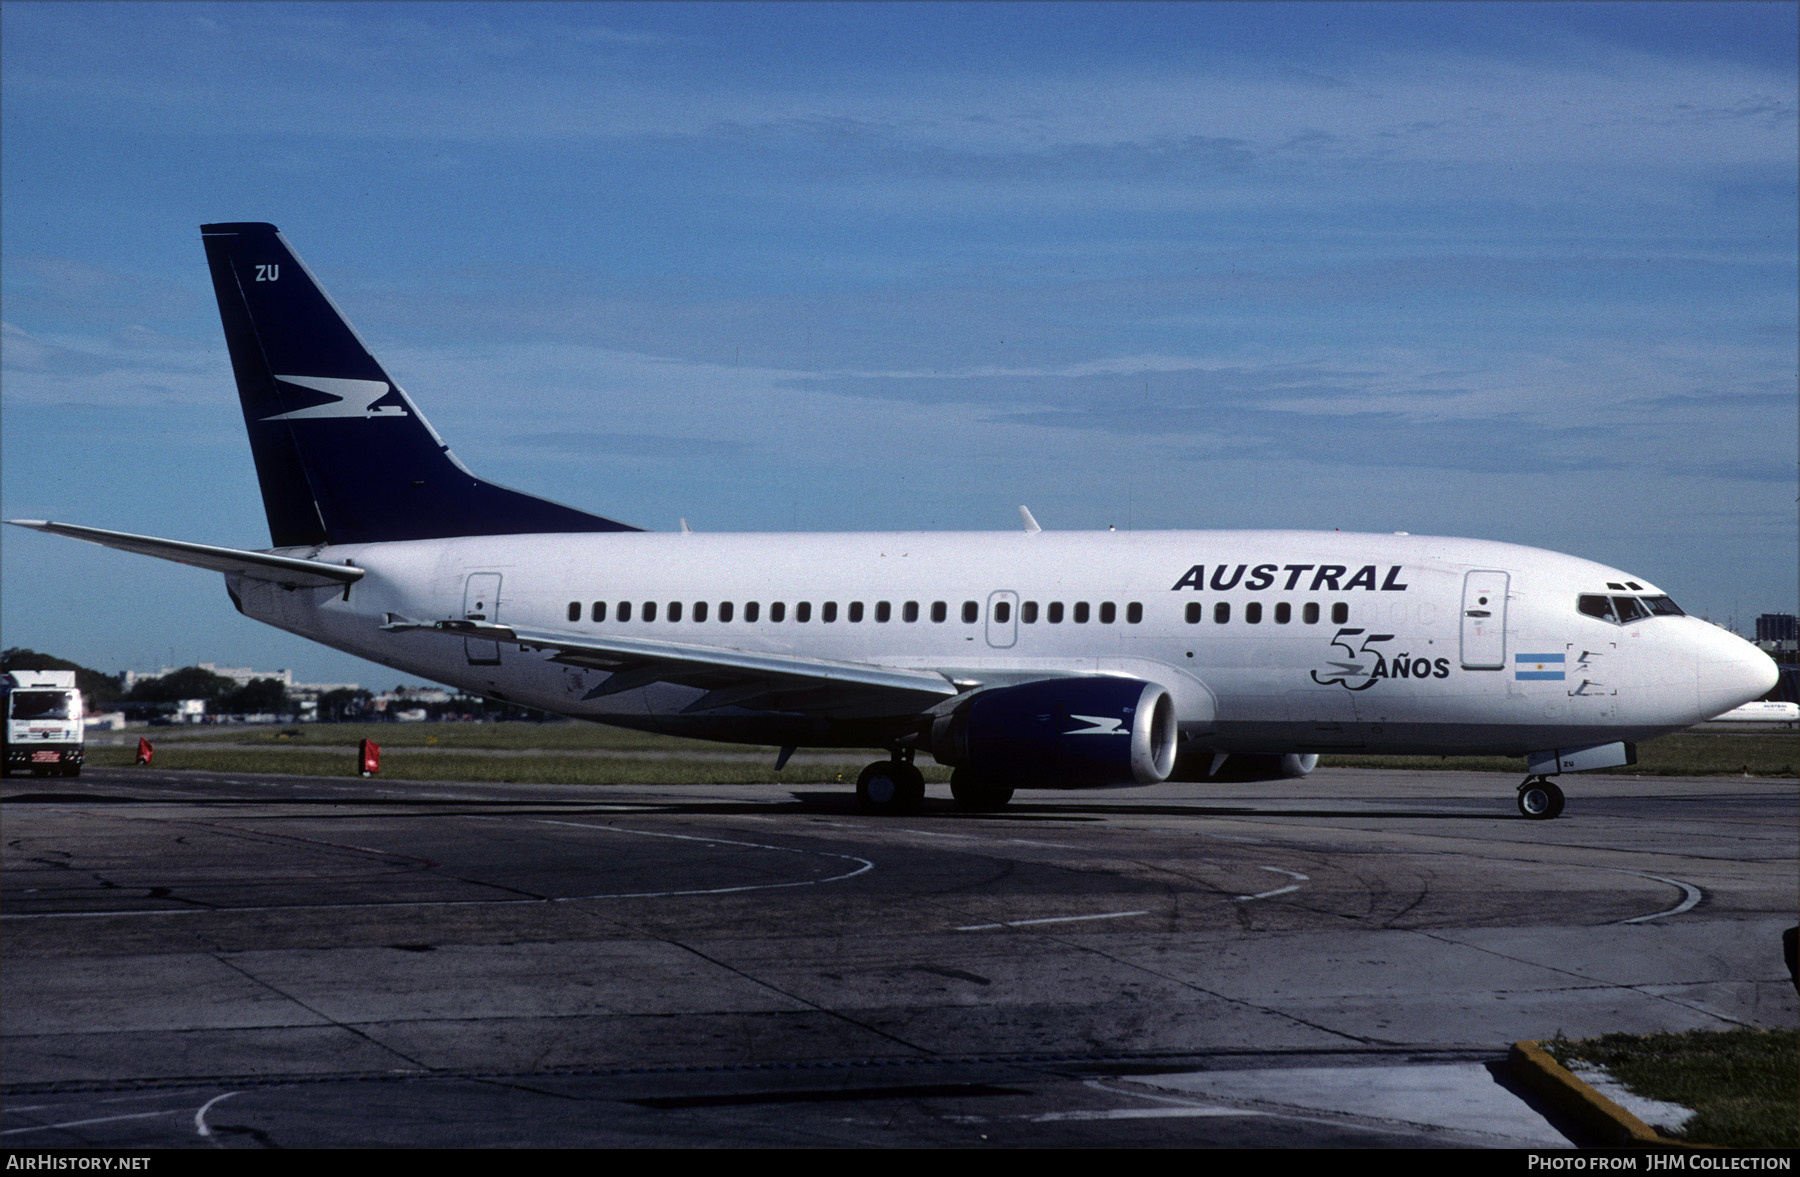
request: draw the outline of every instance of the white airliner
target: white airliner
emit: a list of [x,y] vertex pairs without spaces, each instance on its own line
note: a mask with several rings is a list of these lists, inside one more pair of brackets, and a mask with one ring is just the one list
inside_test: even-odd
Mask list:
[[1754,725],[1794,727],[1800,724],[1800,704],[1780,701],[1754,701],[1708,719],[1705,724],[1732,725]]
[[271,224],[204,225],[202,231],[271,531],[272,548],[255,552],[23,519],[19,525],[223,572],[233,604],[251,618],[412,674],[563,715],[669,734],[780,746],[782,764],[797,746],[885,748],[857,781],[859,803],[875,812],[915,811],[925,793],[916,753],[954,767],[951,794],[967,810],[1002,807],[1015,789],[1300,776],[1324,753],[1524,755],[1529,770],[1517,803],[1527,818],[1556,817],[1564,800],[1551,775],[1632,764],[1636,741],[1683,729],[1764,694],[1777,680],[1774,662],[1751,644],[1681,611],[1663,591],[1637,575],[1554,552],[1473,539],[1299,531],[1049,532],[1024,511],[1016,533],[654,534],[480,480],[457,461]]

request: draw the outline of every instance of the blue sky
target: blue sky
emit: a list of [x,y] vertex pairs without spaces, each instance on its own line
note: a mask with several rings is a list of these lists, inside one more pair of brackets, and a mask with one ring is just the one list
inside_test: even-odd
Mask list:
[[[205,221],[275,221],[464,462],[489,478],[648,527],[721,530],[1008,529],[1026,502],[1047,528],[1292,527],[1471,535],[1569,551],[1630,569],[1716,621],[1795,609],[1800,268],[1795,4],[1003,5],[0,4],[0,511],[239,546],[268,543],[197,231]],[[8,528],[0,540],[2,638],[111,670],[207,660],[388,687],[396,675],[237,617],[216,576]]]

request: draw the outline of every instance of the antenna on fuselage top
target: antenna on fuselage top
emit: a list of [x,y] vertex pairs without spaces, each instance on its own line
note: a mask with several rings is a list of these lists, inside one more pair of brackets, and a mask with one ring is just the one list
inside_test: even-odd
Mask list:
[[1029,534],[1039,533],[1042,529],[1026,505],[1020,505],[1019,509],[1025,532]]

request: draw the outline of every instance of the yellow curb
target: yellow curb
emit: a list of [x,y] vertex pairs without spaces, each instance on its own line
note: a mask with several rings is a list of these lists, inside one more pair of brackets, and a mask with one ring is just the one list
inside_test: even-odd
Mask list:
[[1512,1044],[1507,1062],[1512,1073],[1555,1107],[1592,1133],[1606,1146],[1692,1150],[1707,1150],[1715,1146],[1683,1142],[1663,1135],[1597,1091],[1561,1065],[1536,1041],[1523,1041]]

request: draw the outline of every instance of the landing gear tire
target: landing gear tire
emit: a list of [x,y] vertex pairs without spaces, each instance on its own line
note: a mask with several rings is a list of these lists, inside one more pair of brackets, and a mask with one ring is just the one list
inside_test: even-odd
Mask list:
[[913,765],[897,761],[878,761],[867,766],[858,778],[856,792],[858,808],[869,813],[891,815],[905,815],[918,812],[923,802],[925,791],[922,773]]
[[1562,789],[1541,776],[1529,778],[1518,788],[1518,807],[1522,816],[1535,820],[1547,820],[1556,818],[1564,810],[1565,798]]
[[1014,791],[1013,786],[974,776],[966,769],[954,769],[951,780],[951,791],[957,807],[964,812],[993,812],[1004,808],[1010,800]]

